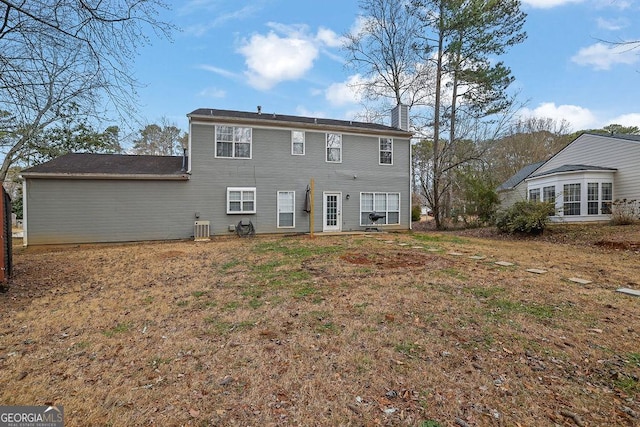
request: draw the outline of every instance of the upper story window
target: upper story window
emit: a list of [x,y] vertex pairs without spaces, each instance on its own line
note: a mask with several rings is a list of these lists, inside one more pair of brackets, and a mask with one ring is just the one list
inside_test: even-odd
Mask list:
[[305,131],[295,131],[295,130],[291,132],[291,155],[305,155]]
[[256,213],[256,187],[227,187],[227,214],[243,214]]
[[216,126],[215,138],[216,150],[215,157],[232,158],[251,158],[252,144],[252,129],[249,127],[242,127],[220,125]]
[[329,162],[342,163],[342,134],[328,133],[326,135],[326,161]]
[[393,165],[393,138],[380,138],[379,143],[379,164],[384,164]]

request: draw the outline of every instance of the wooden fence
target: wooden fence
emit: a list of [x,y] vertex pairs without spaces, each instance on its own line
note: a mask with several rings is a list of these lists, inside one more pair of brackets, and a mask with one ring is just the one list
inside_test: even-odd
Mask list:
[[2,217],[2,232],[0,238],[0,283],[8,282],[12,275],[12,220],[11,215],[12,211],[11,206],[11,200],[9,196],[2,185],[0,185],[2,189],[0,199],[0,210]]

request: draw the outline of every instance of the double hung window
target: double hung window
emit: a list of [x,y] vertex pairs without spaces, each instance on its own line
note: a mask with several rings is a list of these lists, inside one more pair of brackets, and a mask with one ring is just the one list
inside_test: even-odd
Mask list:
[[326,162],[341,163],[342,161],[342,134],[328,133],[326,135]]
[[393,139],[389,138],[379,138],[379,162],[381,165],[384,164],[393,165]]
[[277,228],[295,228],[295,191],[277,191]]
[[248,127],[240,127],[221,125],[217,125],[215,133],[215,142],[216,148],[215,157],[232,158],[251,158],[252,136],[252,129]]
[[572,184],[564,184],[563,189],[563,216],[576,216],[581,214],[581,183],[574,183]]
[[305,131],[295,131],[295,130],[291,132],[292,143],[291,148],[291,155],[305,155]]
[[256,213],[256,187],[227,187],[227,214],[245,214]]

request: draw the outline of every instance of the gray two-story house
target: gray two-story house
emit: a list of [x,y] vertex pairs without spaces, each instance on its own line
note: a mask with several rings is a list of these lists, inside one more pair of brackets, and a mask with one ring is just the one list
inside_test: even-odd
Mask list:
[[393,109],[391,126],[359,122],[283,115],[260,112],[245,112],[211,109],[198,109],[189,114],[189,145],[184,156],[173,157],[93,154],[69,154],[23,171],[25,244],[84,243],[199,238],[237,233],[292,233],[362,231],[373,228],[385,230],[409,229],[411,224],[411,149],[406,106]]

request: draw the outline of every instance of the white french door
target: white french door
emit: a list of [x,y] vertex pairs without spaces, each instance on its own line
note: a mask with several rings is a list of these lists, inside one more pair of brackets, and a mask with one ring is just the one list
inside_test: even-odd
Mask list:
[[341,205],[342,193],[338,192],[323,192],[323,232],[337,232],[341,231],[342,217],[341,209],[342,209]]

